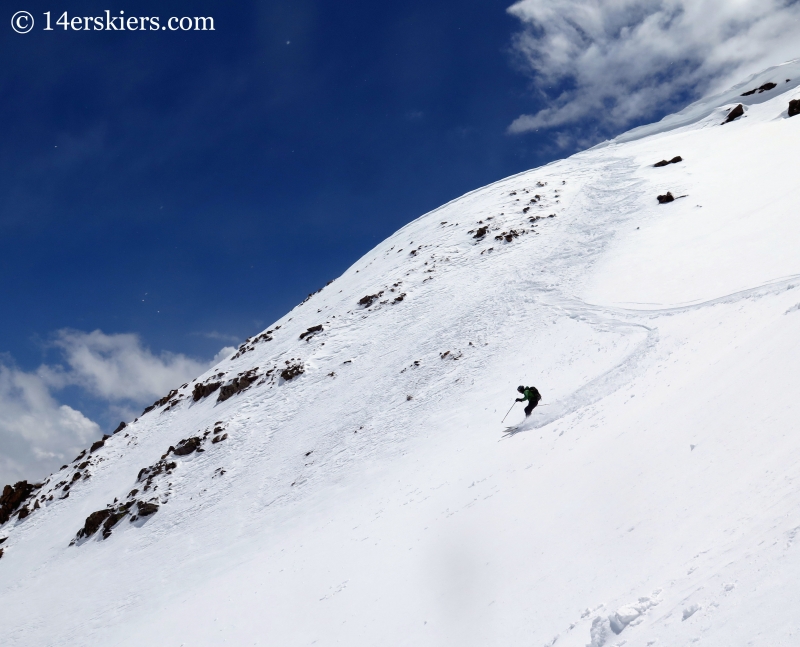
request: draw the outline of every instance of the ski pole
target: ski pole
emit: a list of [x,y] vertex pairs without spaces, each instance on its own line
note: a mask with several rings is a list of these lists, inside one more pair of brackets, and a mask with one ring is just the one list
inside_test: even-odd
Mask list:
[[513,408],[517,402],[515,399],[515,401],[511,407],[505,415],[503,419],[501,420],[501,424],[502,424]]

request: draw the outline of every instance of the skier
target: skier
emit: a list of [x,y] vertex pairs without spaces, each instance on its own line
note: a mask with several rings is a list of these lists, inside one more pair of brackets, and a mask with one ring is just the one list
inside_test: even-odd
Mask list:
[[529,401],[524,410],[525,412],[526,418],[530,415],[541,399],[541,395],[535,387],[531,387],[519,386],[516,390],[524,396],[515,400],[517,402]]

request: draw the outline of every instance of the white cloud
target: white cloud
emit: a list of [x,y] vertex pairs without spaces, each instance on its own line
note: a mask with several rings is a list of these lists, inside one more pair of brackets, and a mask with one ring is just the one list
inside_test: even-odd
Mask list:
[[512,133],[582,124],[605,134],[617,133],[635,121],[679,108],[689,100],[729,87],[750,74],[800,55],[800,3],[794,0],[521,0],[507,10],[525,25],[513,42],[524,68],[531,73],[537,96],[547,105],[535,114],[519,116],[508,129]]
[[99,330],[88,333],[71,330],[60,330],[53,344],[62,351],[68,368],[50,369],[46,374],[51,385],[57,387],[69,384],[77,385],[98,397],[111,401],[128,401],[143,403],[165,395],[168,391],[192,379],[210,367],[209,363],[194,360],[183,355],[166,352],[156,355],[142,345],[140,338],[134,334],[106,334]]
[[28,373],[0,364],[0,486],[22,479],[33,479],[42,477],[74,457],[88,442],[102,436],[99,427],[80,412],[66,405],[59,405],[52,397],[44,380],[37,373]]
[[0,486],[22,479],[38,479],[57,469],[102,434],[100,427],[80,412],[55,400],[51,392],[70,386],[77,386],[102,401],[114,417],[130,420],[147,404],[202,373],[212,366],[235,352],[234,347],[225,347],[209,362],[198,361],[181,354],[165,352],[155,354],[145,347],[136,334],[106,334],[99,330],[88,333],[72,330],[62,330],[57,333],[53,344],[62,354],[63,364],[43,365],[34,372],[25,372],[0,361]]

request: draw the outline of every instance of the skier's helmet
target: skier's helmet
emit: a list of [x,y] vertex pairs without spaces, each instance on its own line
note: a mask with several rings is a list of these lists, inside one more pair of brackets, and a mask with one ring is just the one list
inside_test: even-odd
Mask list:
[[518,386],[517,389],[518,392],[523,393],[524,393],[525,389],[525,387],[523,386]]

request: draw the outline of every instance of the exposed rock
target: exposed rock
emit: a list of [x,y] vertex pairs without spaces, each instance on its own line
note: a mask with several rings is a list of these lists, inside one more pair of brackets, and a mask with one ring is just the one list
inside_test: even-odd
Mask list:
[[789,100],[788,115],[790,117],[794,116],[800,113],[800,99]]
[[111,437],[108,435],[104,435],[102,439],[92,444],[90,448],[90,453],[94,453],[97,450],[104,446],[106,440],[107,440]]
[[0,557],[1,559],[4,553],[4,549],[1,549],[0,547]]
[[772,82],[768,82],[757,88],[753,89],[743,93],[739,96],[749,96],[755,94],[756,92],[761,93],[765,92],[777,87],[777,84]]
[[375,300],[379,299],[382,295],[384,291],[380,291],[379,293],[362,297],[359,301],[358,304],[366,308],[370,307]]
[[142,415],[158,407],[165,405],[171,401],[178,393],[176,389],[170,391],[167,395],[161,398],[145,409],[144,410]]
[[663,167],[670,164],[678,163],[683,161],[681,156],[677,156],[669,160],[662,160],[658,162],[653,165],[655,167]]
[[323,325],[317,325],[309,328],[304,332],[300,334],[299,339],[301,340],[309,336],[309,335],[313,336],[315,333],[323,331]]
[[215,436],[212,440],[212,443],[216,444],[225,440],[228,438],[228,433],[223,433],[225,434]]
[[671,202],[675,199],[671,192],[667,192],[666,194],[657,196],[657,201],[658,199],[659,204],[663,204]]
[[287,360],[287,367],[280,372],[280,376],[284,381],[289,381],[300,375],[304,373],[304,368],[302,363],[298,362],[294,364],[290,364]]
[[[235,359],[247,352],[254,350],[256,344],[263,342],[268,342],[273,339],[272,334],[274,331],[270,329],[253,338],[249,338],[239,347],[237,353],[230,359]],[[281,326],[276,326],[274,330],[278,330]]]
[[36,486],[24,481],[17,482],[14,486],[8,485],[4,487],[2,495],[0,495],[0,525],[6,523],[10,518],[13,513],[32,493],[36,488]]
[[406,296],[406,293],[402,293],[394,299],[392,303],[398,303],[402,301],[403,301]]
[[212,382],[204,384],[196,384],[193,390],[192,398],[196,402],[201,399],[206,397],[217,390],[221,386],[221,382]]
[[104,539],[108,538],[111,535],[113,527],[123,518],[128,514],[128,509],[134,502],[129,502],[112,510],[110,515],[108,516],[103,524],[103,532],[102,534]]
[[202,442],[199,437],[193,437],[179,441],[178,446],[174,450],[174,455],[182,456],[190,454],[196,451],[200,447]]
[[259,376],[257,374],[258,367],[257,367],[244,373],[239,374],[232,382],[221,387],[217,401],[222,402],[248,388],[251,384],[257,380]]
[[478,239],[482,238],[486,235],[488,231],[488,227],[487,226],[483,226],[478,229],[475,233],[473,237],[473,238]]
[[138,515],[143,517],[152,515],[159,510],[159,506],[153,503],[147,502],[137,501]]
[[[164,472],[169,473],[178,465],[174,462],[170,462],[168,463],[162,459],[153,465],[141,469],[137,476],[137,481],[141,481],[146,477],[149,484],[153,479],[156,476]],[[170,450],[175,451],[171,446]]]
[[510,242],[521,234],[517,231],[513,229],[507,232],[503,232],[495,237],[495,240],[505,240],[506,242]]
[[721,123],[723,125],[728,123],[744,115],[744,109],[742,104],[737,105],[737,106],[730,110],[725,121]]
[[84,527],[78,531],[77,536],[79,539],[83,537],[88,537],[94,534],[100,527],[103,522],[108,518],[111,513],[111,509],[103,509],[92,513],[86,518]]
[[115,434],[121,431],[127,427],[127,424],[124,422],[120,422],[119,426],[111,433]]
[[27,517],[30,513],[30,512],[27,507],[23,507],[20,511],[18,515],[18,519],[21,520]]

